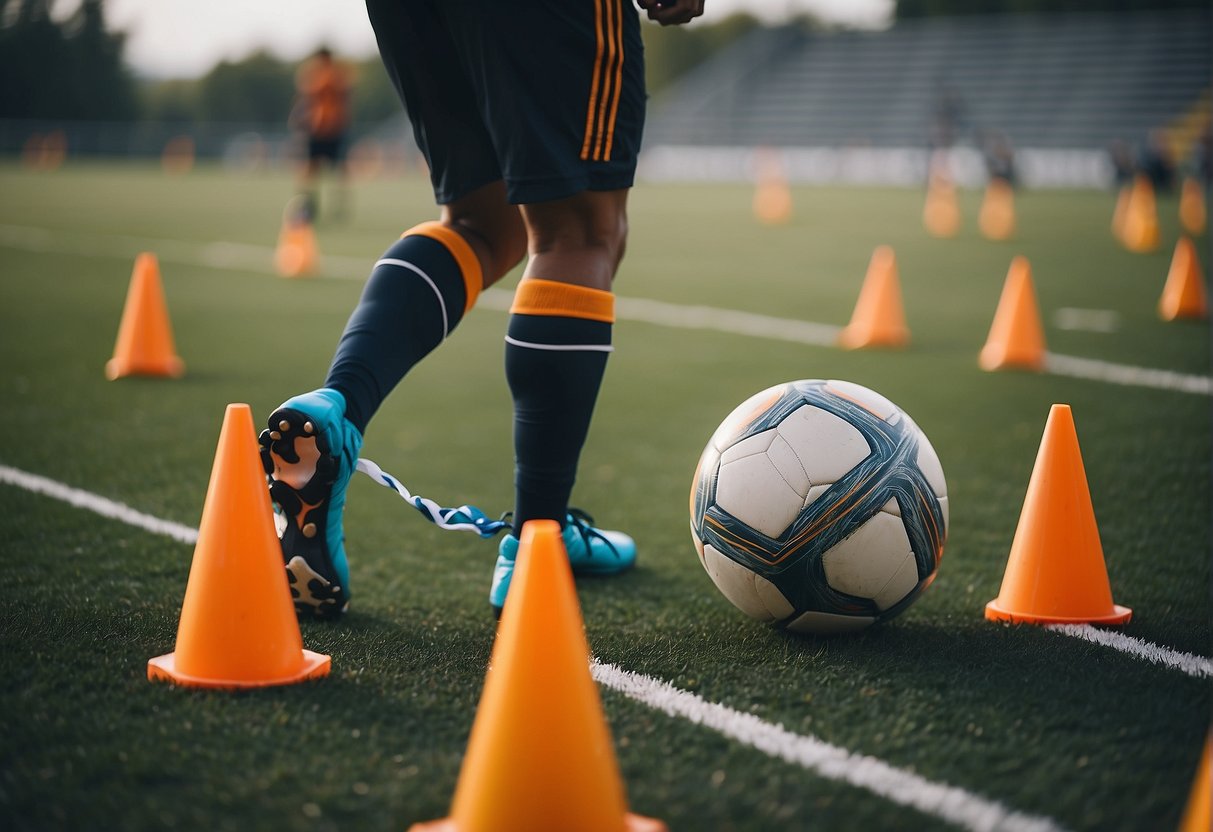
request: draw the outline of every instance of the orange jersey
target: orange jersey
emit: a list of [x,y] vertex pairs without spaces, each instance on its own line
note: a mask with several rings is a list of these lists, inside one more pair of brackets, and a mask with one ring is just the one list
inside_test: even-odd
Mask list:
[[301,67],[297,77],[297,87],[303,103],[304,122],[310,135],[318,137],[331,138],[340,136],[348,128],[350,117],[349,102],[351,81],[348,71],[338,63],[313,60]]

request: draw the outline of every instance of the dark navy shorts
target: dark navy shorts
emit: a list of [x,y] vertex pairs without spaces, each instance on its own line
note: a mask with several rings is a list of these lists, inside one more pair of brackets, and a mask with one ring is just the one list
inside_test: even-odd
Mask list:
[[588,190],[616,190],[632,186],[643,129],[645,101],[643,55],[638,15],[630,0],[366,0],[382,59],[406,106],[418,145],[428,161],[437,203],[450,203],[489,183],[504,179],[510,203],[527,204],[564,198]]
[[340,137],[331,138],[311,136],[308,140],[308,145],[307,149],[308,159],[313,161],[324,160],[334,163],[342,161],[344,154],[344,140]]

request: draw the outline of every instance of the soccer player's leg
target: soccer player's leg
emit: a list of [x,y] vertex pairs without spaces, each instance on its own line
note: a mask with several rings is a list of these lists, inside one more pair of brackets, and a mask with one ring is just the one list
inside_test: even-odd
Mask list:
[[271,497],[278,509],[283,553],[298,611],[328,617],[346,610],[349,596],[349,574],[342,521],[346,489],[354,471],[363,436],[376,410],[409,370],[454,331],[486,283],[496,280],[521,257],[522,233],[517,209],[506,203],[499,183],[444,208],[444,222],[424,223],[405,233],[377,262],[341,338],[323,388],[286,400],[270,417],[261,437],[263,463],[270,480]]
[[530,233],[531,260],[515,295],[506,336],[506,377],[514,400],[515,492],[514,533],[502,539],[490,591],[490,604],[500,613],[510,586],[522,526],[531,519],[553,519],[562,524],[564,541],[575,574],[614,574],[632,567],[636,556],[635,544],[625,533],[597,530],[588,515],[568,509],[579,458],[586,439],[613,338],[614,296],[609,289],[624,248],[626,233],[626,190],[584,193],[569,198],[522,208]]

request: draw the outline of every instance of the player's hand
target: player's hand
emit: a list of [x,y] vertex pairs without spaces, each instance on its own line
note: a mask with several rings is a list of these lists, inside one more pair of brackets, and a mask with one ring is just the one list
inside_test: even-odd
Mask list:
[[662,26],[683,24],[703,14],[705,0],[636,0],[639,6],[646,11],[648,18],[657,22]]

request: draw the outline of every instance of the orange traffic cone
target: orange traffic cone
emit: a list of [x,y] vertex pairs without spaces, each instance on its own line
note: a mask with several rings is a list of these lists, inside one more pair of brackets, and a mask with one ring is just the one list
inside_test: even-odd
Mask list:
[[523,528],[516,568],[448,819],[412,825],[411,832],[531,832],[538,830],[577,830],[581,832],[658,832],[667,828],[659,821],[627,813],[624,790],[598,694],[589,670],[589,653],[571,572],[558,524],[549,520],[529,521]]
[[310,275],[317,269],[318,251],[312,224],[305,220],[289,218],[282,225],[274,258],[275,268],[281,276],[295,278]]
[[772,148],[758,150],[755,158],[757,182],[753,200],[753,210],[756,218],[761,222],[772,225],[786,224],[791,220],[793,211],[793,200],[781,157],[778,151]]
[[995,177],[990,180],[986,189],[979,215],[979,225],[982,235],[991,240],[1002,241],[1010,239],[1014,235],[1016,224],[1015,202],[1013,187],[1003,178]]
[[1127,184],[1119,188],[1111,226],[1112,234],[1117,241],[1124,244],[1125,234],[1125,226],[1132,195],[1132,186]]
[[1129,621],[1132,610],[1113,604],[1102,548],[1070,406],[1056,403],[1050,411],[1011,549],[999,596],[985,606],[985,618],[1019,623],[1073,623],[1118,624]]
[[923,211],[923,224],[928,233],[934,237],[945,238],[955,237],[959,232],[961,221],[959,206],[955,187],[949,178],[941,175],[931,175]]
[[1205,747],[1193,782],[1192,789],[1181,820],[1180,832],[1207,832],[1213,828],[1213,772],[1213,731],[1207,737]]
[[180,378],[184,373],[184,362],[176,355],[170,322],[162,288],[157,258],[154,254],[144,252],[136,258],[121,320],[113,357],[107,362],[105,372],[108,379],[112,380],[131,375]]
[[331,657],[304,650],[275,529],[250,408],[247,404],[232,404],[227,407],[208,488],[179,622],[175,652],[148,660],[148,678],[189,687],[237,689],[289,684],[328,675]]
[[1153,186],[1148,177],[1140,174],[1135,177],[1130,194],[1122,231],[1122,243],[1129,250],[1136,253],[1144,253],[1153,251],[1159,246],[1159,231],[1156,200]]
[[1045,360],[1045,341],[1029,263],[1025,257],[1017,256],[1012,260],[987,341],[979,356],[979,366],[986,371],[1015,367],[1037,371],[1043,370]]
[[904,314],[895,255],[891,247],[882,244],[874,250],[857,303],[850,322],[838,336],[839,345],[848,349],[868,347],[900,347],[908,344],[910,335]]
[[1161,318],[1168,321],[1179,319],[1204,319],[1208,315],[1207,299],[1203,273],[1195,246],[1189,238],[1181,236],[1177,243],[1158,309]]
[[1181,223],[1188,232],[1194,235],[1199,235],[1205,230],[1207,217],[1205,196],[1201,184],[1195,178],[1187,177],[1183,182],[1181,189],[1179,208],[1179,215]]

